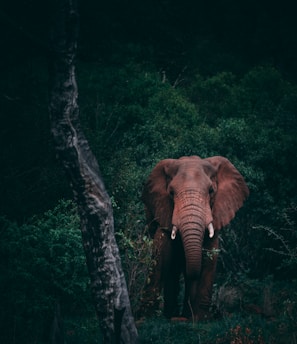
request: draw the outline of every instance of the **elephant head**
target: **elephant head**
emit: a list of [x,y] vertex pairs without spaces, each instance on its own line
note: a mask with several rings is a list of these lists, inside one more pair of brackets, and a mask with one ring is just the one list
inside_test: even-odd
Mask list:
[[229,160],[219,156],[203,159],[197,156],[191,156],[178,159],[166,159],[159,162],[152,171],[144,187],[142,198],[145,204],[149,231],[153,237],[158,227],[171,232],[171,239],[175,239],[176,234],[179,233],[183,244],[186,264],[185,271],[186,277],[191,280],[198,280],[201,272],[202,248],[205,232],[210,239],[218,231],[232,220],[236,212],[242,205],[249,193],[248,188],[242,176]]

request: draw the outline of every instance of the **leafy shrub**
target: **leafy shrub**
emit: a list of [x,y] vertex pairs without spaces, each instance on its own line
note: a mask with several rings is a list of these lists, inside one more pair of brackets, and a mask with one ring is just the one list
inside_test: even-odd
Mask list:
[[62,201],[52,210],[48,211],[41,216],[31,218],[27,223],[20,225],[1,217],[1,239],[0,244],[1,264],[0,284],[1,292],[1,341],[6,343],[15,342],[29,343],[47,341],[50,335],[50,329],[54,314],[54,306],[58,302],[61,306],[63,316],[88,314],[90,310],[90,302],[88,286],[88,278],[79,228],[79,221],[75,206],[70,201]]
[[[125,232],[119,230],[116,235],[120,250],[124,270],[126,274],[127,286],[132,308],[136,317],[142,305],[141,302],[148,275],[153,264],[152,255],[152,241],[148,236],[148,234],[144,229],[143,223],[138,222],[131,227],[127,225]],[[137,231],[137,227],[141,225],[141,229]],[[127,230],[127,228],[132,228],[132,230]]]

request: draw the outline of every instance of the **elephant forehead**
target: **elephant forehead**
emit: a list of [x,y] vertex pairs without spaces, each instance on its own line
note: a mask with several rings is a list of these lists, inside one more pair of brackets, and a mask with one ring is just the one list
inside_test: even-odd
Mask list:
[[183,178],[197,178],[205,176],[205,172],[202,164],[200,163],[198,164],[197,162],[193,161],[189,160],[191,161],[186,161],[179,165],[179,167],[177,175],[178,175]]
[[200,190],[200,192],[205,189],[206,190],[211,185],[211,181],[209,177],[204,173],[200,171],[185,171],[176,175],[176,177],[172,180],[171,185],[173,189],[177,192],[178,191],[185,191],[189,192],[192,190],[196,190],[196,192]]
[[212,164],[205,160],[199,159],[194,159],[193,158],[189,159],[181,160],[180,162],[178,171],[186,176],[194,176],[197,178],[202,177],[206,175],[210,177],[211,178],[216,174],[216,170],[214,166]]

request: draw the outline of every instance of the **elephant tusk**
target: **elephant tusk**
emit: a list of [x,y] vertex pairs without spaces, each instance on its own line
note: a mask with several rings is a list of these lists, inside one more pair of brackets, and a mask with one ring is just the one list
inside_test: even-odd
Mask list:
[[174,240],[176,238],[177,228],[178,227],[174,226],[173,225],[171,235],[171,239]]
[[214,235],[214,228],[212,223],[211,222],[208,226],[209,234],[209,238],[212,238]]

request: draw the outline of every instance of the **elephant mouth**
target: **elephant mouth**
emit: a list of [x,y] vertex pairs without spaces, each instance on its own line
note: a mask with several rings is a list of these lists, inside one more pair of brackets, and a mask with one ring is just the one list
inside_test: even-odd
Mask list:
[[[211,221],[207,227],[209,234],[209,238],[213,238],[214,234],[214,228],[212,223]],[[177,235],[178,230],[177,226],[173,225],[171,233],[171,238],[173,241],[176,237],[176,233]]]

